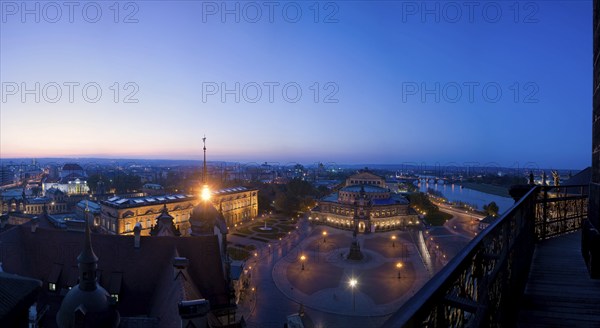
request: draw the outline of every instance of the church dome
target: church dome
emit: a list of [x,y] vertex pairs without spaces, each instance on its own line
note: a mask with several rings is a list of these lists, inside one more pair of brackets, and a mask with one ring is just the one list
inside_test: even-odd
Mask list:
[[100,286],[91,291],[81,289],[79,285],[76,285],[68,292],[62,302],[59,310],[57,314],[57,323],[59,327],[74,327],[78,316],[77,311],[81,311],[81,315],[85,316],[85,327],[116,327],[119,322],[119,315],[112,306],[110,296],[106,290]]

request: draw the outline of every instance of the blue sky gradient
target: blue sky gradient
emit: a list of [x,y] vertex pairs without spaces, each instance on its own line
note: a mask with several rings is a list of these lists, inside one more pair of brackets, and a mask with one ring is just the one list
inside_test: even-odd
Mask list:
[[[75,9],[74,22],[70,23],[66,7],[56,23],[47,22],[55,15],[40,8],[40,23],[31,15],[13,14],[3,1],[0,26],[0,78],[4,86],[0,115],[0,157],[91,156],[196,159],[201,157],[201,138],[206,133],[211,156],[214,160],[288,162],[391,163],[414,162],[438,163],[493,162],[502,165],[531,162],[543,167],[582,169],[589,165],[591,155],[592,1],[491,2],[480,2],[470,17],[464,1],[452,2],[458,7],[444,7],[447,2],[374,1],[318,2],[319,14],[315,14],[315,2],[278,2],[270,23],[267,4],[257,1],[263,13],[256,23],[248,22],[256,16],[247,2],[228,1],[225,5],[234,10],[239,5],[239,24],[232,13],[221,17],[221,2],[183,1],[143,1],[126,8],[123,2],[116,18],[110,3],[98,2],[103,12],[97,23],[86,22],[81,6]],[[41,98],[38,104],[30,94],[22,102],[20,89],[15,95],[6,93],[7,84],[31,87],[35,84],[79,82],[72,104],[65,93],[56,104]],[[248,86],[248,98],[254,98],[257,82],[263,93],[259,102],[251,103],[241,94],[237,103],[234,95],[203,94],[203,85]],[[81,96],[81,87],[95,81],[103,90],[99,101],[91,104]],[[280,92],[286,83],[297,83],[303,94],[295,104],[285,99]],[[440,86],[439,102],[433,94],[407,93],[409,86],[432,88]],[[130,81],[140,88],[134,97],[139,103],[124,103],[124,96],[134,89],[122,89]],[[272,103],[268,98],[266,82],[278,83]],[[123,23],[124,17],[135,9],[137,22]],[[117,82],[121,89],[116,103],[110,86]],[[475,85],[472,102],[468,99],[466,82]],[[288,22],[298,7],[303,11],[297,22]],[[460,87],[463,96],[455,103],[456,86]],[[485,85],[491,86],[487,98],[481,94]],[[316,81],[321,88],[316,101],[314,87]],[[330,99],[338,102],[324,102],[331,91],[337,91]],[[503,93],[493,101],[498,86]],[[455,8],[461,8],[461,16],[456,19]],[[421,15],[429,8],[437,14]],[[217,4],[217,14],[207,12]]]

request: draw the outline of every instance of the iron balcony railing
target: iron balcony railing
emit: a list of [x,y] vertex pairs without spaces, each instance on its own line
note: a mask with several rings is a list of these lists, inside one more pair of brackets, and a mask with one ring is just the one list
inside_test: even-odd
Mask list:
[[574,185],[572,186],[560,186],[556,187],[552,186],[541,187],[536,204],[535,223],[535,233],[537,240],[542,240],[574,231],[580,229],[584,218],[587,218],[589,185]]
[[533,187],[506,212],[478,235],[416,294],[385,322],[384,327],[499,327],[514,326],[517,318],[519,301],[525,287],[536,241],[565,233],[579,228],[583,219],[587,218],[587,186],[571,186],[567,187]]

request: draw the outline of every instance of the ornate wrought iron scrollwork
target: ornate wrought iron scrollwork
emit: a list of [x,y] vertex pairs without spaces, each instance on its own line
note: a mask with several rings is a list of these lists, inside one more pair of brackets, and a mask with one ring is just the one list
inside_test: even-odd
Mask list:
[[564,186],[560,189],[553,187],[543,187],[543,192],[539,194],[536,205],[535,220],[536,224],[535,229],[536,236],[538,240],[542,240],[576,230],[580,229],[583,219],[587,217],[587,209],[588,203],[587,186]]

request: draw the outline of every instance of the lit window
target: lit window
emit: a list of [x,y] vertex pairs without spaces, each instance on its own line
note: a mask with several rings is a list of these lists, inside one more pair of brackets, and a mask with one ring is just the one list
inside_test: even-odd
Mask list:
[[49,283],[49,290],[52,291],[56,291],[56,284],[54,283]]
[[116,301],[114,302],[118,302],[119,300],[119,295],[117,294],[111,294],[111,297]]

